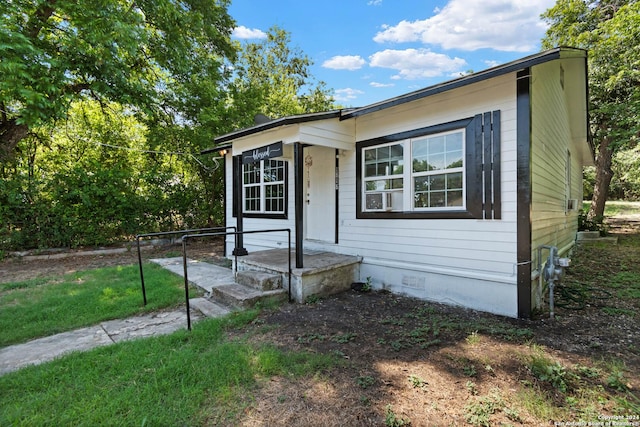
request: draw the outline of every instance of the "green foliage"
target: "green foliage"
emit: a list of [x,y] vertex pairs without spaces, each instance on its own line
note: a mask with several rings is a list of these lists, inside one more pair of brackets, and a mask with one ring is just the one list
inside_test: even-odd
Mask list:
[[568,391],[570,378],[572,375],[564,366],[557,362],[553,362],[542,353],[539,352],[531,356],[529,364],[529,368],[532,374],[541,381],[549,383],[560,392],[565,393]]
[[465,406],[465,420],[470,424],[476,426],[489,427],[491,426],[490,417],[497,411],[505,409],[505,404],[498,391],[492,392],[492,394],[479,398],[475,401]]
[[236,54],[230,38],[234,22],[227,12],[228,0],[209,0],[178,2],[170,0],[141,0],[134,5],[114,0],[88,0],[80,3],[74,0],[59,0],[55,2],[35,2],[11,1],[5,4],[0,19],[0,105],[3,112],[0,122],[0,153],[9,154],[21,138],[14,138],[16,126],[25,125],[27,130],[65,117],[69,105],[74,101],[88,98],[125,105],[149,117],[162,113],[165,108],[173,109],[187,120],[198,119],[188,107],[207,94],[211,84],[218,84],[224,77],[224,62]]
[[609,193],[609,197],[613,199],[632,201],[640,201],[640,145],[633,148],[619,151],[613,158],[612,168],[614,173]]
[[578,214],[578,231],[598,231],[602,236],[606,235],[607,231],[607,227],[604,221],[604,216],[599,216],[592,218],[589,217],[587,212],[580,210]]
[[387,405],[385,409],[385,425],[388,427],[395,427],[410,426],[412,421],[408,418],[398,416],[393,410],[391,405]]
[[606,382],[608,386],[618,391],[622,392],[626,391],[630,389],[629,381],[625,378],[625,374],[624,365],[617,362],[612,362],[608,364],[609,375],[607,377]]
[[333,100],[324,82],[317,82],[308,71],[313,61],[298,48],[290,47],[291,41],[290,34],[276,25],[269,30],[265,39],[259,42],[246,44],[241,47],[238,61],[235,65],[235,77],[231,86],[236,95],[234,99],[236,106],[241,108],[244,115],[244,125],[250,125],[255,114],[260,113],[276,118],[304,113],[326,111],[334,108]]
[[428,382],[416,375],[410,375],[408,379],[409,383],[414,387],[412,388],[425,388],[428,386]]
[[210,195],[210,204],[216,199],[203,189],[204,182],[190,163],[172,156],[147,152],[147,128],[118,104],[101,105],[87,101],[70,106],[68,120],[40,138],[30,137],[20,142],[19,146],[23,154],[0,170],[0,224],[0,248],[15,249],[101,245],[128,238],[139,233],[173,229],[190,228],[214,222],[213,216],[220,218],[205,202]]
[[[633,0],[557,0],[556,4],[541,16],[550,25],[542,42],[543,49],[558,46],[573,46],[588,50],[589,90],[589,109],[590,125],[594,143],[599,147],[596,165],[598,172],[594,176],[592,193],[596,193],[594,209],[589,216],[602,215],[606,198],[597,195],[608,195],[612,171],[610,165],[617,152],[635,147],[638,142],[638,134],[637,130],[640,126],[640,73],[637,65],[640,60],[640,3]],[[615,188],[615,180],[613,192],[618,193],[623,189]],[[588,186],[587,191],[592,189]]]
[[310,305],[318,303],[323,299],[319,296],[320,295],[314,294],[306,297],[305,301],[305,305],[306,304]]
[[337,334],[332,337],[331,336],[331,341],[341,344],[347,343],[352,341],[359,336],[355,333],[346,333],[342,334]]
[[[18,24],[20,16],[36,25],[35,10],[22,10],[23,4],[13,3],[1,19],[12,22],[6,29],[0,26],[0,68],[9,67],[13,72],[0,75],[0,110],[10,113],[1,117],[0,140],[8,135],[9,122],[20,119],[28,123],[29,136],[19,139],[13,156],[3,157],[0,143],[0,250],[103,245],[142,233],[221,225],[224,215],[224,180],[221,159],[197,154],[210,147],[215,136],[252,124],[256,112],[285,115],[330,109],[333,101],[321,83],[315,84],[309,72],[310,61],[300,50],[289,48],[290,34],[274,28],[265,43],[230,46],[226,1],[205,0],[185,3],[183,11],[174,1],[146,1],[126,10],[108,0],[102,11],[82,10],[67,0],[55,2],[55,10],[42,9],[44,20],[82,29],[73,39],[89,53],[80,52],[59,28],[43,26],[39,37],[53,37],[50,42],[66,47],[52,71],[64,77],[53,90],[65,91],[69,85],[82,85],[81,92],[49,99],[40,111],[27,101],[16,98],[16,88],[27,83],[19,77],[25,61],[40,60],[25,56],[26,51],[51,48],[24,34],[27,23]],[[95,66],[92,59],[105,66],[80,75],[66,69],[78,56],[89,62],[77,64],[78,70]],[[232,76],[221,64],[233,58],[236,47],[244,50]],[[95,21],[103,24],[103,28],[118,28],[124,34],[96,29]],[[117,45],[115,58],[105,52]],[[137,61],[138,71],[127,61]],[[3,37],[16,42],[2,44]],[[88,47],[87,42],[96,38],[96,43]],[[113,76],[101,76],[111,69]],[[92,8],[91,1],[82,8]],[[6,57],[3,49],[12,50]],[[35,74],[27,80],[36,81]]]
[[298,337],[297,341],[300,343],[309,343],[316,340],[323,341],[327,338],[325,335],[314,333],[307,333],[303,335],[299,337]]
[[368,388],[375,384],[375,378],[371,376],[360,376],[356,378],[356,382],[359,387],[363,389],[367,389]]

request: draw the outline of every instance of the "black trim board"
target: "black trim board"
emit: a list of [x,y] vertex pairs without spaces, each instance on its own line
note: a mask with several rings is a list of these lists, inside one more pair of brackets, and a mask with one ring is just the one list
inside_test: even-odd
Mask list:
[[334,213],[335,217],[335,221],[334,228],[335,226],[334,235],[334,243],[337,244],[339,243],[339,150],[335,148],[335,211]]
[[530,318],[532,309],[531,268],[531,254],[532,236],[531,213],[531,140],[532,129],[530,87],[531,83],[530,68],[517,73],[517,98],[516,102],[517,110],[517,209],[517,310],[519,318]]
[[[222,169],[223,201],[222,199],[223,207],[223,224],[226,228],[228,226],[227,221],[227,209],[228,205],[227,200],[227,179],[226,175],[227,171],[227,159],[226,154],[222,157]],[[227,257],[226,242],[226,235],[225,235],[223,247],[223,256]]]
[[234,203],[236,222],[236,230],[238,233],[236,240],[236,245],[232,253],[234,255],[243,256],[248,254],[243,242],[243,217],[242,213],[243,209],[242,202],[242,195],[238,193],[242,191],[242,173],[241,156],[233,156],[233,183]]
[[304,217],[304,173],[303,169],[304,161],[304,145],[298,142],[294,144],[294,189],[295,231],[295,256],[296,268],[303,268],[303,263]]

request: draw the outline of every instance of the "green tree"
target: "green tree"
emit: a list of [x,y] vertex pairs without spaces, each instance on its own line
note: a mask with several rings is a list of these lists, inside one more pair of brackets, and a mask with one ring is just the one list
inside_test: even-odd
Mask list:
[[589,56],[589,69],[590,123],[593,139],[597,149],[596,158],[596,174],[589,214],[591,218],[603,215],[613,173],[611,160],[620,149],[631,148],[637,144],[640,131],[640,3],[633,0],[558,0],[555,6],[546,11],[542,16],[550,25],[542,44],[544,48],[566,45],[587,49]]
[[245,117],[238,119],[238,127],[250,125],[254,115],[260,113],[275,118],[298,114],[325,111],[335,108],[334,100],[324,82],[316,80],[311,74],[309,68],[313,64],[311,59],[299,49],[291,46],[291,37],[288,32],[274,25],[269,31],[265,39],[255,43],[247,43],[241,46],[238,60],[234,65],[235,74],[231,90],[235,110]]
[[229,36],[234,23],[227,12],[228,0],[140,0],[135,2],[119,0],[4,0],[0,15],[0,161],[13,153],[17,144],[34,128],[64,117],[72,101],[84,98],[92,98],[103,103],[116,102],[153,117],[159,111],[187,123],[201,118],[194,108],[201,97],[207,97],[224,77],[224,60],[235,56],[235,50]]

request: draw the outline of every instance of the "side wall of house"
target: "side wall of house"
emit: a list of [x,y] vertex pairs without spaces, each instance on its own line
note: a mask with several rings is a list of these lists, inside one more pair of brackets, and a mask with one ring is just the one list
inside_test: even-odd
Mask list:
[[356,214],[356,151],[342,151],[340,161],[339,220],[339,244],[331,250],[364,257],[361,267],[361,280],[371,279],[373,286],[426,299],[460,305],[513,317],[517,317],[516,264],[516,93],[515,74],[510,74],[407,103],[356,118],[356,141],[362,141],[471,117],[490,111],[501,110],[501,201],[502,218],[498,220],[466,219],[357,219]]
[[[532,113],[532,142],[531,153],[532,199],[531,219],[532,227],[532,269],[534,273],[532,287],[532,306],[539,307],[542,301],[542,285],[537,276],[540,261],[544,262],[549,253],[546,249],[542,249],[538,260],[538,249],[540,245],[556,246],[562,255],[566,255],[573,246],[577,229],[577,217],[582,201],[582,158],[577,146],[572,143],[574,137],[570,128],[570,117],[568,94],[565,90],[562,61],[552,61],[533,68],[531,97]],[[577,205],[569,206],[569,199],[577,199]]]

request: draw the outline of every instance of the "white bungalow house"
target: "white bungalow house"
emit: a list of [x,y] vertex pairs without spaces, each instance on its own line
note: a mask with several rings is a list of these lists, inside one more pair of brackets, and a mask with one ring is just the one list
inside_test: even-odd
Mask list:
[[[572,48],[557,48],[361,108],[293,116],[267,121],[215,138],[215,146],[203,152],[224,154],[225,174],[226,224],[244,230],[291,228],[297,270],[305,267],[305,254],[324,252],[355,256],[360,262],[349,281],[369,281],[376,288],[507,316],[527,318],[542,303],[536,249],[542,245],[556,246],[562,255],[573,247],[577,230],[577,217],[582,198],[582,169],[594,161],[588,130],[586,52]],[[286,232],[243,235],[236,248],[231,234],[226,240],[228,253],[246,254],[287,247]]]

